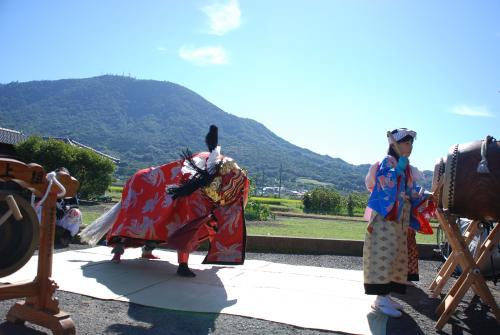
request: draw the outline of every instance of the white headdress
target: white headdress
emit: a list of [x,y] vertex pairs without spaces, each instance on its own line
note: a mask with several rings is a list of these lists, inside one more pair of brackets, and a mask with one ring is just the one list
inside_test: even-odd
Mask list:
[[[410,130],[406,128],[399,128],[392,131],[391,132],[393,139],[397,142],[407,136],[411,136],[415,141],[416,139],[417,133],[414,131]],[[389,144],[391,144],[391,139],[392,138],[388,137]]]

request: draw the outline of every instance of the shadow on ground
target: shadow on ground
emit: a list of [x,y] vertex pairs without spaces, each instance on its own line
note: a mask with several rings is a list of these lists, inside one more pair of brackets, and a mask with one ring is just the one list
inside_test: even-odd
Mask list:
[[[177,266],[166,261],[150,261],[139,259],[123,260],[120,264],[109,264],[109,261],[91,263],[83,268],[83,275],[94,279],[119,296],[135,296],[134,301],[138,302],[153,299],[158,300],[152,304],[162,304],[160,299],[183,299],[179,305],[181,310],[145,306],[139,303],[129,303],[127,314],[133,320],[133,324],[121,323],[112,323],[106,327],[106,333],[113,334],[133,335],[146,334],[211,334],[215,329],[215,321],[218,317],[221,310],[236,303],[236,300],[227,300],[227,294],[217,273],[221,267],[214,267],[202,270],[192,270],[197,274],[197,278],[186,278],[175,275]],[[148,285],[144,285],[144,271],[147,271]],[[161,290],[166,287],[172,287],[174,291]],[[195,312],[198,310],[209,310],[209,313]],[[129,285],[124,285],[123,278],[127,281]],[[143,297],[138,298],[141,292],[145,293]],[[157,295],[151,297],[152,292]],[[107,265],[104,269],[101,265]],[[108,273],[102,270],[108,269]],[[167,302],[167,306],[173,306]]]
[[23,324],[13,324],[8,322],[4,322],[0,324],[0,335],[45,335],[48,333],[44,332],[38,331],[34,329],[30,328],[30,324],[27,324],[27,326]]

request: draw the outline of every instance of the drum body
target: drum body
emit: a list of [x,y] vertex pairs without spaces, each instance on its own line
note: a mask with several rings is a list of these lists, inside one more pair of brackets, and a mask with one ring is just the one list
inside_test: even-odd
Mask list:
[[446,159],[445,166],[443,194],[441,198],[443,203],[443,208],[448,209],[451,214],[470,219],[493,221],[500,221],[500,142],[492,141],[486,145],[484,151],[487,162],[489,173],[478,173],[478,166],[482,159],[481,148],[483,141],[477,141],[469,143],[457,145],[451,148]]
[[8,194],[12,195],[21,213],[22,217],[18,222],[12,214],[0,227],[0,278],[10,275],[26,264],[33,254],[39,242],[39,222],[35,212],[30,203],[20,195],[15,193],[8,193],[3,190],[0,194],[0,217],[10,209],[5,199]]

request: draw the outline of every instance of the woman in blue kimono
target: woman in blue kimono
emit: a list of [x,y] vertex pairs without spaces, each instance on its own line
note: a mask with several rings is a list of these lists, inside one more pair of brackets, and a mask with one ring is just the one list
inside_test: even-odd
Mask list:
[[416,132],[403,128],[393,130],[388,134],[389,146],[388,154],[373,170],[374,179],[372,191],[368,201],[369,223],[367,229],[363,251],[364,281],[365,293],[369,295],[377,295],[376,299],[372,307],[391,317],[398,317],[402,315],[401,311],[402,306],[390,297],[390,292],[405,293],[408,273],[408,261],[407,230],[409,226],[418,231],[425,233],[433,232],[425,216],[428,194],[416,185],[408,159],[413,149],[413,143],[416,138]]

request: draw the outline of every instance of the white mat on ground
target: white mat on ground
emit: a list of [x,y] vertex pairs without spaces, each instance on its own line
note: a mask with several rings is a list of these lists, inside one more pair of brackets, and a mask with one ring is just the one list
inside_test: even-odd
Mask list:
[[[338,331],[355,334],[385,334],[386,317],[371,311],[370,305],[373,298],[364,295],[362,271],[346,270],[305,266],[295,266],[256,260],[247,260],[243,266],[213,266],[200,264],[203,259],[201,255],[190,255],[190,266],[198,275],[194,278],[183,278],[176,275],[177,257],[176,252],[156,250],[155,254],[161,257],[160,261],[139,260],[140,249],[127,249],[120,264],[110,263],[110,247],[96,247],[54,254],[53,265],[53,277],[61,290],[67,291],[102,299],[126,301],[148,306],[187,311],[224,313],[252,317],[289,324],[301,327]],[[37,257],[33,257],[22,269],[7,277],[0,278],[0,282],[11,283],[33,279],[36,273]]]

